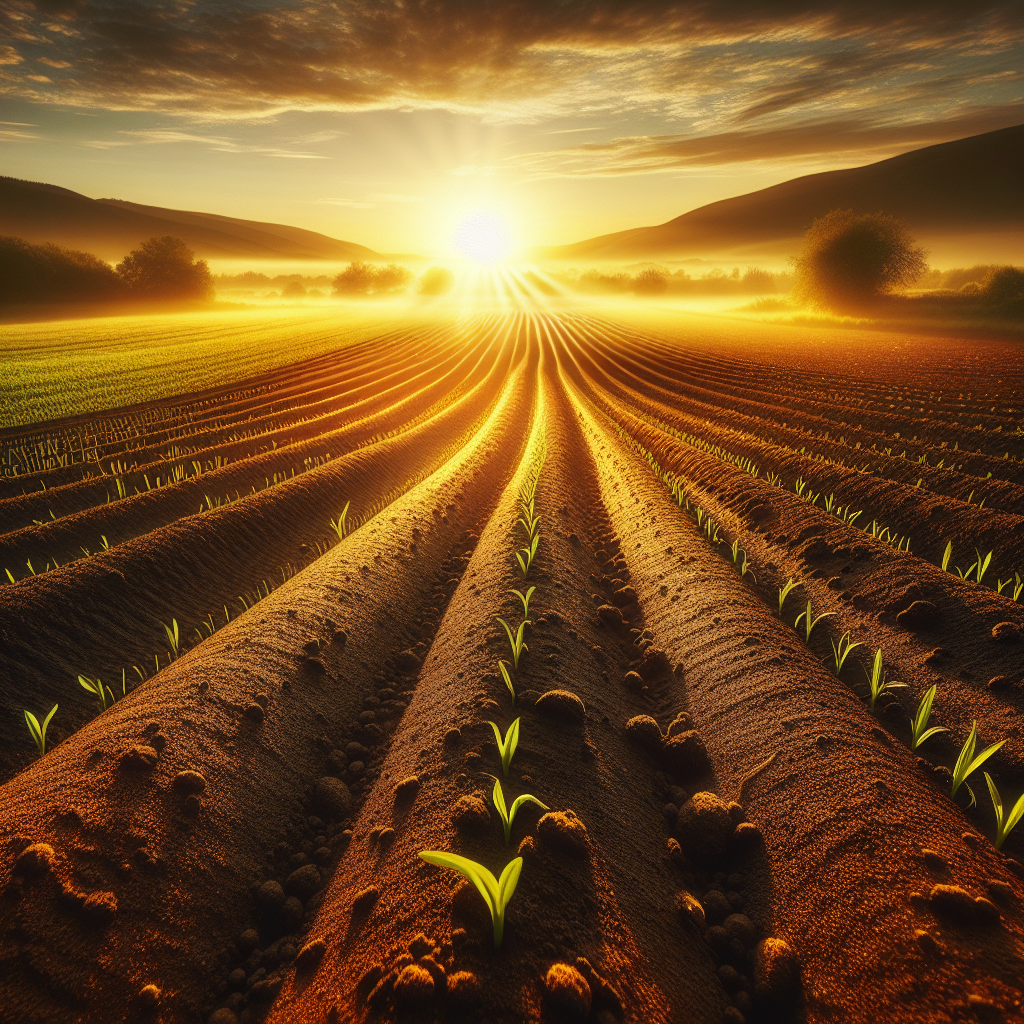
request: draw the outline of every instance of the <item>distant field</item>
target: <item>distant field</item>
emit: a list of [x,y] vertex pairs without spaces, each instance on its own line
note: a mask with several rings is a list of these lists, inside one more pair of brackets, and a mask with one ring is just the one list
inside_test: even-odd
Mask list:
[[375,335],[413,325],[423,318],[398,311],[369,308],[337,310],[239,311],[121,316],[5,326],[0,352],[0,427],[8,427],[103,410],[171,395],[199,391],[363,341]]

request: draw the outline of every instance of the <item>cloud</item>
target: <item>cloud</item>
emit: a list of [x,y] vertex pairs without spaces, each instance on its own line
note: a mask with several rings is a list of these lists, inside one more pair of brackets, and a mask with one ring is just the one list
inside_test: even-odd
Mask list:
[[[213,136],[171,129],[144,129],[140,130],[121,130],[118,134],[129,138],[109,140],[94,140],[82,143],[88,148],[105,149],[141,144],[147,145],[158,144],[198,144],[219,152],[252,154],[291,159],[328,159],[321,154],[307,153],[280,148],[243,144],[225,136]],[[325,133],[333,137],[333,133]]]
[[528,154],[510,158],[508,168],[518,169],[531,178],[612,176],[679,171],[684,169],[763,161],[799,161],[827,157],[831,160],[846,156],[864,164],[904,151],[1015,125],[1024,122],[1024,103],[972,109],[940,120],[914,123],[877,123],[868,117],[851,115],[765,129],[739,129],[689,137],[665,135],[625,137],[598,143],[585,143],[566,149]]
[[505,120],[536,121],[549,116],[641,108],[688,117],[733,115],[740,123],[815,103],[867,82],[880,90],[897,78],[967,63],[979,66],[1021,45],[1022,29],[1015,0],[955,0],[822,3],[818,0],[516,0],[503,3],[454,0],[225,0],[215,3],[121,0],[19,0],[0,13],[0,33],[19,41],[19,54],[72,64],[75,75],[49,90],[17,70],[4,73],[3,92],[41,101],[127,110],[157,110],[208,119],[270,115],[286,110],[447,108]]

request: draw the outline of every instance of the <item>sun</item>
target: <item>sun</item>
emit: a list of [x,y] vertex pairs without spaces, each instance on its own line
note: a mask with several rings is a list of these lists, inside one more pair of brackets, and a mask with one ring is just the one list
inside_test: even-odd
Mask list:
[[492,264],[500,262],[508,256],[512,249],[512,241],[510,232],[506,223],[501,217],[491,213],[479,212],[465,217],[456,229],[453,240],[456,248],[465,255],[481,264]]

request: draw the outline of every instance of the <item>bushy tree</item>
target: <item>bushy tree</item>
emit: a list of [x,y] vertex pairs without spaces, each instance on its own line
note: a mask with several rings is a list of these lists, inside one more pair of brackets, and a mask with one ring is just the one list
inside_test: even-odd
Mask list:
[[117,271],[134,297],[159,299],[213,299],[214,285],[206,260],[195,261],[194,254],[183,240],[170,236],[150,239],[127,255],[117,267]]
[[654,295],[666,293],[668,285],[668,279],[665,273],[655,268],[646,268],[634,276],[632,288],[633,292],[638,295]]
[[835,210],[815,220],[805,236],[803,251],[795,260],[796,277],[794,291],[798,299],[820,307],[840,310],[861,307],[897,288],[912,285],[927,269],[924,250],[916,246],[903,222],[884,214],[857,214],[850,210]]
[[420,277],[419,290],[420,295],[440,295],[448,293],[453,287],[455,278],[451,270],[443,267],[431,267]]
[[406,287],[412,278],[411,272],[405,268],[395,264],[379,267],[360,261],[354,261],[343,271],[336,276],[333,282],[334,293],[338,295],[359,295],[384,294],[398,291]]
[[1024,270],[1010,265],[992,268],[986,277],[983,287],[984,296],[990,303],[999,304],[1010,302],[1024,298]]
[[0,236],[0,303],[37,302],[92,301],[117,298],[125,293],[123,283],[110,265],[88,253],[61,247],[51,243],[34,244],[13,236]]

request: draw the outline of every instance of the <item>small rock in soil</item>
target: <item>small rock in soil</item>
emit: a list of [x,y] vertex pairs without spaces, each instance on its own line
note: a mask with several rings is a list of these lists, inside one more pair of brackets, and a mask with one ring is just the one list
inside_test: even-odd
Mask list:
[[302,900],[307,899],[321,887],[321,877],[319,869],[314,864],[307,864],[293,871],[287,878],[284,884],[285,892]]
[[150,1011],[156,1008],[160,1001],[162,993],[159,987],[154,984],[148,984],[140,990],[138,997],[138,1002],[141,1009],[145,1011]]
[[925,600],[916,600],[906,609],[898,613],[896,617],[896,622],[899,627],[909,631],[921,631],[933,628],[937,625],[940,619],[939,609],[932,602]]
[[396,785],[394,796],[396,802],[407,802],[413,800],[417,794],[420,788],[420,779],[416,776],[411,776],[404,779]]
[[680,712],[670,724],[666,732],[666,736],[671,737],[687,732],[693,729],[693,724],[692,717],[688,714],[684,712]]
[[423,1008],[429,1004],[433,997],[435,988],[434,980],[429,971],[417,964],[410,964],[402,969],[394,983],[393,995],[396,1006],[408,1010],[414,1010]]
[[121,756],[120,762],[123,767],[134,769],[149,769],[155,767],[158,759],[158,751],[149,745],[136,745]]
[[420,667],[420,658],[412,649],[401,652],[396,659],[396,668],[399,672],[411,674],[418,671]]
[[347,785],[341,780],[330,776],[323,776],[315,783],[313,789],[313,804],[319,814],[329,820],[339,820],[345,817],[351,809],[352,797]]
[[737,849],[742,850],[754,849],[762,844],[763,838],[761,831],[757,825],[749,822],[744,822],[736,826],[733,835],[733,842]]
[[754,958],[754,998],[759,1005],[767,1009],[777,1009],[782,1007],[794,997],[799,984],[800,972],[799,963],[793,950],[785,941],[777,938],[767,938],[758,944]]
[[52,870],[56,861],[55,851],[51,845],[44,843],[35,843],[23,850],[17,859],[15,868],[16,872],[29,876],[42,874]]
[[280,917],[282,926],[289,931],[295,928],[301,923],[304,911],[302,902],[295,896],[290,896],[283,903],[280,910]]
[[482,987],[476,974],[465,970],[456,972],[448,977],[448,999],[457,1007],[461,1009],[467,1009],[477,1004],[480,1000],[482,993]]
[[614,591],[611,597],[612,604],[620,608],[631,606],[637,604],[637,595],[634,587],[630,585],[626,585]]
[[1017,643],[1021,638],[1021,629],[1017,624],[1010,622],[1002,622],[995,625],[992,629],[991,633],[993,640],[1005,643]]
[[680,918],[689,923],[701,934],[705,931],[706,925],[705,909],[697,899],[686,891],[680,891],[675,898],[675,906]]
[[724,855],[734,828],[730,818],[727,805],[714,794],[707,792],[698,792],[680,809],[676,829],[683,850],[690,859],[709,861],[718,860]]
[[436,943],[422,932],[419,932],[411,941],[408,946],[408,951],[415,959],[419,959],[428,955],[436,948]]
[[254,929],[250,928],[242,931],[235,942],[240,952],[244,955],[248,954],[259,946],[260,940],[258,932]]
[[491,817],[485,801],[481,796],[474,794],[467,794],[456,801],[452,809],[451,819],[454,826],[463,832],[479,834],[486,830],[490,823]]
[[998,908],[988,899],[984,897],[979,897],[974,900],[978,920],[983,924],[994,925],[999,924],[1001,920],[1000,914]]
[[632,670],[625,673],[623,681],[625,686],[629,689],[635,691],[640,691],[645,684],[642,676],[637,672]]
[[362,890],[356,894],[353,900],[353,910],[366,913],[379,899],[379,890],[373,886]]
[[583,721],[585,714],[585,707],[583,702],[577,695],[566,690],[551,690],[541,695],[536,702],[536,709],[555,717]]
[[589,848],[589,837],[585,826],[571,809],[563,812],[549,812],[542,816],[537,825],[538,834],[544,843],[552,848],[577,855],[586,854]]
[[628,738],[639,745],[652,749],[656,749],[660,747],[662,740],[662,733],[655,719],[646,715],[637,715],[626,722],[626,731]]
[[187,794],[198,794],[203,792],[206,787],[206,781],[200,773],[193,770],[184,770],[176,774],[172,782],[172,786],[176,791]]
[[958,921],[965,924],[975,923],[977,919],[977,911],[973,897],[960,886],[940,884],[933,887],[930,893],[930,900],[933,911],[937,914],[949,919]]
[[602,604],[597,609],[597,613],[598,617],[602,623],[613,628],[624,628],[625,621],[620,610],[612,604]]
[[549,969],[545,978],[546,999],[552,1009],[573,1021],[582,1021],[589,1015],[592,1003],[592,994],[588,983],[581,973],[573,966],[562,963],[555,963]]
[[454,748],[458,746],[461,741],[461,731],[457,728],[450,728],[445,733],[443,738],[444,746],[448,748]]
[[713,925],[721,924],[732,911],[731,906],[723,893],[716,889],[711,889],[704,895],[703,904],[704,913],[709,923]]
[[326,945],[323,939],[314,939],[304,945],[297,955],[295,963],[297,971],[309,971],[318,965],[326,951]]
[[702,773],[709,765],[706,747],[700,736],[694,729],[666,737],[662,743],[663,756],[668,767],[673,773],[683,776],[690,776]]
[[751,919],[743,914],[731,913],[725,920],[723,925],[730,937],[738,940],[747,948],[753,946],[756,940],[757,932],[756,927]]
[[87,896],[82,903],[82,910],[87,919],[93,924],[99,926],[105,925],[112,921],[117,911],[118,903],[114,894],[110,892],[94,892]]
[[265,718],[265,709],[259,703],[253,702],[246,706],[244,713],[244,717],[255,724],[259,724],[263,722]]
[[1010,689],[1014,687],[1015,683],[1011,677],[1003,675],[993,677],[989,680],[987,685],[990,690],[997,691],[1001,691]]
[[279,910],[285,901],[286,895],[281,885],[277,881],[269,880],[260,885],[256,892],[256,900],[261,909],[271,912]]
[[728,804],[728,808],[730,819],[734,825],[739,825],[745,821],[745,814],[743,806],[734,801]]

